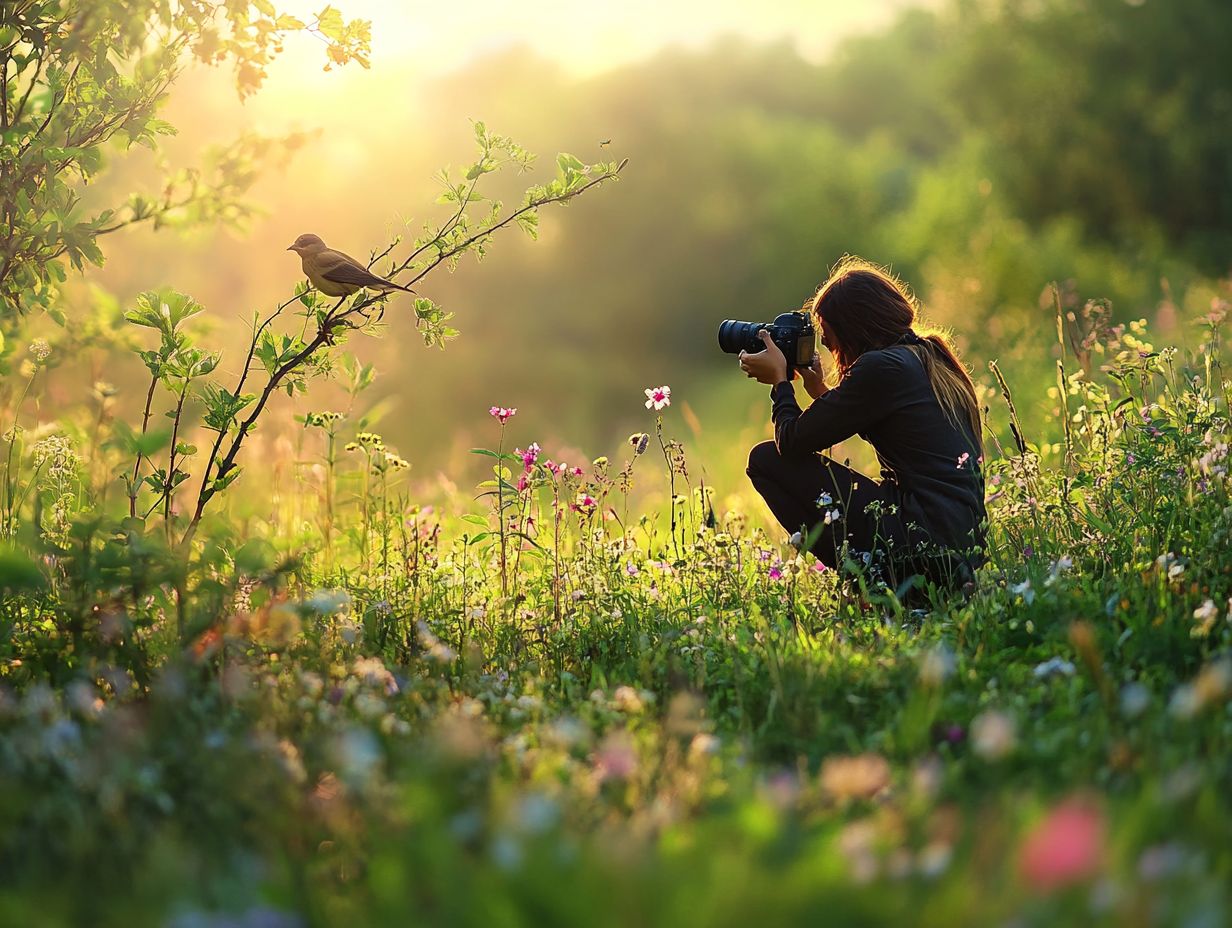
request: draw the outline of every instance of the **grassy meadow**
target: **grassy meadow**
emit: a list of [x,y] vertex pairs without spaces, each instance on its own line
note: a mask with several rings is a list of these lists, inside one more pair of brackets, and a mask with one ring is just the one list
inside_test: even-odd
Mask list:
[[[1220,924],[1228,914],[1230,615],[1228,457],[1222,323],[1228,304],[1215,306],[1198,354],[1151,347],[1142,330],[1091,329],[1063,370],[1070,420],[1051,465],[1032,444],[988,454],[991,557],[969,602],[937,597],[928,613],[904,611],[893,591],[870,587],[854,562],[837,574],[796,553],[740,486],[701,483],[674,410],[644,411],[645,429],[595,461],[553,461],[506,409],[476,410],[490,434],[488,481],[421,500],[406,490],[405,461],[357,416],[313,411],[272,495],[241,517],[207,519],[188,552],[175,539],[177,516],[108,520],[89,510],[91,464],[116,463],[103,429],[80,445],[61,434],[23,435],[5,478],[24,493],[7,525],[34,518],[41,540],[4,553],[2,744],[4,915],[9,924],[717,924],[835,918],[845,923]],[[54,375],[45,343],[33,343],[24,367],[29,381]]]

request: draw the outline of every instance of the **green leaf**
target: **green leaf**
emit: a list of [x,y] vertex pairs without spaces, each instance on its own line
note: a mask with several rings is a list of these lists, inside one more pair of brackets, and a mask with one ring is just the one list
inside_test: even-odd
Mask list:
[[345,37],[345,23],[341,12],[331,6],[326,6],[317,15],[316,29],[323,35],[335,41],[342,41]]
[[234,467],[223,477],[219,477],[214,480],[211,485],[211,494],[223,491],[235,482],[243,469],[239,467]]
[[170,439],[171,429],[156,429],[141,433],[137,432],[121,419],[115,422],[115,435],[114,446],[120,448],[129,455],[150,457],[166,446]]
[[557,160],[558,166],[563,174],[575,173],[579,173],[584,171],[586,167],[584,163],[571,154],[565,153],[559,153]]
[[519,531],[509,532],[509,537],[514,538],[514,537],[523,539],[532,545],[536,549],[541,552],[548,551],[533,538],[524,532]]

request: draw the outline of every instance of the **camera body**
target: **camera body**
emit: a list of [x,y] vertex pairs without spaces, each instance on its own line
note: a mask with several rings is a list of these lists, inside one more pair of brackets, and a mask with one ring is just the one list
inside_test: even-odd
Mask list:
[[772,341],[783,353],[789,365],[789,378],[791,368],[806,368],[810,366],[815,352],[815,331],[810,314],[802,311],[780,313],[771,323],[765,323],[725,320],[719,325],[718,340],[720,349],[726,353],[737,354],[742,350],[754,353],[763,350],[764,346],[757,333],[764,328],[769,333]]

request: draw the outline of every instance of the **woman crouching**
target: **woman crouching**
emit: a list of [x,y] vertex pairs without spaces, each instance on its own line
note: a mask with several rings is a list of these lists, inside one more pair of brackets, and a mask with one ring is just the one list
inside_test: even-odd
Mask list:
[[[760,333],[765,350],[740,354],[740,367],[751,378],[770,386],[775,440],[756,445],[750,453],[747,474],[779,522],[830,568],[839,568],[845,557],[864,565],[902,597],[929,582],[950,590],[965,587],[984,560],[985,521],[981,420],[974,385],[945,336],[914,332],[916,309],[906,289],[886,271],[860,259],[845,259],[820,288],[809,305],[824,347],[832,353],[839,375],[835,386],[827,387],[818,355],[800,375],[812,403],[802,412],[791,382],[796,372],[766,332]],[[855,434],[872,444],[881,466],[880,482],[843,465],[821,452]]]

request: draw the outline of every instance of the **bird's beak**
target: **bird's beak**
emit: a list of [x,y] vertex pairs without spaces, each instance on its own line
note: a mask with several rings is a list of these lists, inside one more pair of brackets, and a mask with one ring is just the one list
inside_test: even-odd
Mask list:
[[295,247],[293,243],[292,245],[288,246],[286,250],[291,251],[295,251]]

